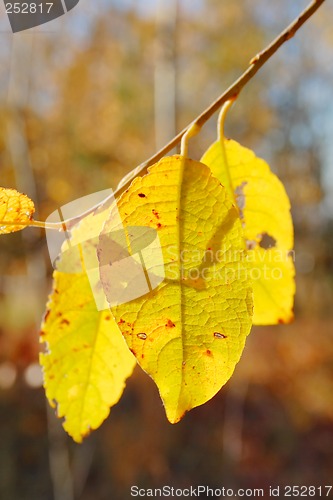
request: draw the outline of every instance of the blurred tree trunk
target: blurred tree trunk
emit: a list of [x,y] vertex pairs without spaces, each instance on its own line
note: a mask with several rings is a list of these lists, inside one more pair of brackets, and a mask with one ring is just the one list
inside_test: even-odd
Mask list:
[[155,64],[154,85],[155,111],[155,138],[157,150],[163,147],[170,139],[176,135],[177,127],[177,39],[178,11],[179,9],[178,0],[158,0],[156,14]]

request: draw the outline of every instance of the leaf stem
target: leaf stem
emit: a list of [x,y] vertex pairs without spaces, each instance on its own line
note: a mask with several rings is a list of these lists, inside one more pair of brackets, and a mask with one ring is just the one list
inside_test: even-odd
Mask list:
[[55,230],[64,231],[63,224],[61,223],[49,223],[41,221],[33,220],[34,219],[22,223],[18,221],[0,221],[0,226],[11,226],[22,227],[22,229],[26,228],[27,227],[35,227]]
[[237,206],[234,190],[232,179],[230,173],[226,151],[225,144],[225,136],[224,131],[225,119],[228,112],[232,106],[236,98],[234,98],[229,100],[224,103],[219,114],[217,126],[217,134],[218,140],[221,146],[221,149],[226,170],[228,176],[228,180],[233,200],[235,205]]
[[289,26],[284,30],[263,50],[254,56],[250,61],[250,65],[246,71],[205,110],[166,145],[151,157],[127,174],[119,184],[115,194],[119,195],[128,188],[132,180],[137,176],[147,172],[147,168],[155,163],[164,156],[179,143],[184,135],[191,126],[195,124],[202,127],[221,106],[227,101],[238,96],[241,91],[260,69],[284,43],[291,39],[301,27],[318,9],[326,0],[313,0]]
[[185,133],[183,135],[181,139],[181,150],[180,154],[185,158],[188,158],[188,143],[189,139],[193,137],[199,133],[201,129],[201,125],[200,127],[196,122],[193,122],[187,129]]
[[232,106],[235,101],[235,97],[225,102],[221,109],[220,113],[219,114],[217,128],[217,132],[218,140],[221,141],[225,138],[224,129],[225,119],[227,114],[229,110]]

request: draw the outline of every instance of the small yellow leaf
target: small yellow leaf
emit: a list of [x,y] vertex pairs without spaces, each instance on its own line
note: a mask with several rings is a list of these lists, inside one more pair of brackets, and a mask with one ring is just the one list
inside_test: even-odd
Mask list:
[[0,234],[6,234],[24,229],[32,219],[33,214],[35,210],[34,207],[34,202],[25,195],[20,193],[14,189],[10,189],[0,188]]
[[293,318],[293,306],[295,290],[293,252],[293,226],[290,211],[290,203],[283,185],[277,177],[273,174],[265,161],[255,156],[253,152],[232,140],[224,140],[223,145],[220,141],[214,142],[200,160],[210,167],[213,174],[226,186],[237,203],[244,230],[244,234],[248,251],[248,259],[251,265],[250,274],[253,283],[254,303],[253,324],[262,325],[290,322]]
[[51,405],[57,404],[57,413],[59,417],[65,417],[64,429],[79,443],[92,430],[97,429],[107,417],[111,407],[118,402],[125,386],[125,381],[131,374],[136,363],[125,342],[110,311],[97,311],[87,276],[83,273],[79,274],[70,274],[55,272],[53,292],[50,299],[42,328],[41,341],[46,343],[47,351],[39,356],[44,370],[44,383],[47,397]]
[[[129,302],[112,306],[112,311],[127,342],[142,368],[152,377],[159,389],[169,421],[174,423],[180,420],[186,412],[204,403],[213,397],[230,378],[241,355],[252,323],[252,293],[247,273],[243,236],[239,215],[226,190],[211,174],[209,168],[198,162],[176,156],[163,159],[151,168],[146,176],[135,179],[129,189],[123,194],[118,202],[118,208],[123,225],[129,234],[133,227],[142,226],[155,229],[158,235],[163,255],[165,278],[163,282],[144,295]],[[102,234],[99,249],[101,277],[105,293],[111,305],[114,298],[110,292],[111,274],[115,265],[108,266],[102,255],[107,252],[102,243]],[[151,249],[147,256],[143,253],[146,278],[160,273]],[[102,232],[106,235],[119,230],[112,212]],[[128,280],[124,286],[135,286],[135,280]]]

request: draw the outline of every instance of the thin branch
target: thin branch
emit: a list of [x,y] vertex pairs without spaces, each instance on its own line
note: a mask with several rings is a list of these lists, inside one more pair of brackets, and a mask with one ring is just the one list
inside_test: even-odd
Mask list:
[[313,0],[303,12],[263,50],[251,59],[249,68],[220,96],[204,111],[190,124],[186,127],[165,146],[147,160],[126,175],[117,188],[116,194],[119,195],[128,188],[132,180],[137,176],[147,172],[147,168],[155,163],[164,156],[180,142],[183,136],[193,124],[202,127],[211,117],[226,101],[236,98],[244,87],[254,76],[259,70],[285,42],[292,38],[301,27],[317,10],[326,0]]
[[[148,167],[154,164],[164,156],[178,144],[186,132],[192,127],[200,129],[223,104],[230,100],[236,99],[240,92],[259,70],[285,42],[292,38],[301,27],[318,9],[326,0],[313,0],[303,12],[263,50],[251,59],[249,68],[219,97],[204,111],[165,146],[147,160],[127,174],[122,180],[113,194],[108,197],[99,204],[87,210],[84,214],[68,220],[61,224],[57,223],[45,223],[38,221],[29,221],[29,223],[23,225],[23,227],[29,226],[42,227],[46,229],[63,230],[64,223],[68,226],[79,222],[83,218],[114,199],[115,195],[119,195],[127,189],[134,178],[147,172]],[[1,222],[4,225],[14,225],[13,223]]]

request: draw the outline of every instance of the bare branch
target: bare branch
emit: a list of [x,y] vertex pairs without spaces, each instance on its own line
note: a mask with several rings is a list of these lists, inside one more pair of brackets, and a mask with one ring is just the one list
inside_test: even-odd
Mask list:
[[[301,27],[317,10],[326,0],[313,0],[305,10],[283,31],[266,48],[251,59],[249,68],[220,96],[205,110],[166,145],[151,157],[126,175],[122,180],[118,186],[116,192],[106,199],[100,204],[89,209],[78,217],[67,220],[62,223],[48,223],[32,220],[22,225],[22,228],[27,226],[42,227],[46,229],[62,230],[65,223],[68,227],[77,223],[84,217],[95,211],[100,205],[104,204],[113,199],[113,196],[119,195],[127,189],[134,178],[147,172],[148,167],[155,163],[164,156],[180,142],[183,136],[192,126],[201,128],[222,105],[228,101],[236,98],[244,87],[253,77],[258,71],[286,41],[293,37]],[[10,222],[0,221],[2,225],[14,225]]]
[[317,10],[326,0],[313,0],[303,12],[263,50],[251,59],[249,68],[220,96],[204,111],[192,122],[186,127],[166,145],[151,157],[140,165],[127,174],[118,186],[116,193],[118,195],[128,188],[132,180],[137,176],[147,172],[147,168],[155,163],[164,156],[180,142],[183,136],[194,123],[201,128],[221,106],[227,101],[237,97],[246,84],[251,80],[258,71],[284,43],[294,36],[301,27]]

